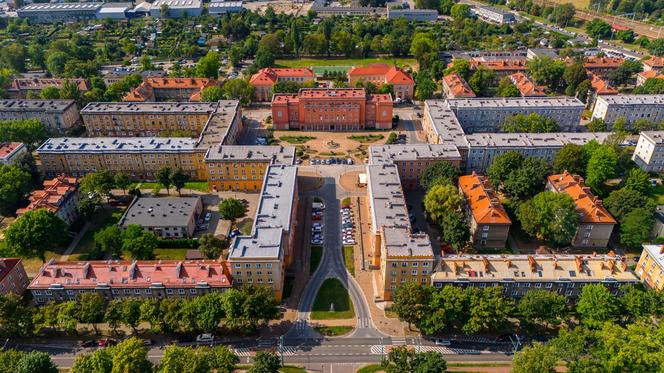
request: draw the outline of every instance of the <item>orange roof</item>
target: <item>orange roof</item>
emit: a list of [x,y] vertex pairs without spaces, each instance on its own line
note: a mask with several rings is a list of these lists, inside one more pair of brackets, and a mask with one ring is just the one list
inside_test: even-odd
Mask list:
[[474,172],[470,175],[466,175],[459,178],[459,187],[465,198],[472,212],[473,217],[477,224],[511,224],[511,220],[500,202],[496,197],[487,178],[479,175]]
[[509,76],[512,82],[520,92],[523,97],[541,97],[546,96],[546,87],[542,86],[537,86],[534,81],[522,72],[518,72]]
[[471,59],[470,64],[472,68],[476,69],[481,66],[490,70],[501,71],[510,71],[514,70],[525,71],[527,67],[526,66],[526,62],[521,60],[499,60],[483,61],[479,60]]
[[639,76],[645,79],[649,79],[653,78],[660,79],[664,79],[664,74],[659,73],[655,70],[648,70],[650,71],[641,72],[637,74]]
[[444,84],[451,90],[454,97],[464,98],[465,97],[476,97],[475,93],[472,90],[467,83],[462,77],[455,73],[448,75],[443,77]]
[[73,177],[67,177],[62,175],[53,179],[44,181],[43,189],[33,191],[28,198],[30,202],[27,207],[17,210],[16,214],[20,216],[26,212],[44,208],[52,212],[57,212],[62,205],[63,200],[72,192],[76,191],[78,187],[78,180]]
[[312,70],[307,68],[263,68],[251,77],[250,82],[251,85],[272,85],[276,83],[279,78],[294,77],[301,77],[314,79],[315,76]]
[[104,283],[111,287],[128,288],[147,288],[155,284],[160,284],[166,288],[195,288],[203,283],[212,287],[231,287],[232,283],[226,262],[213,260],[180,261],[176,260],[144,261],[98,261],[76,262],[65,261],[61,262],[51,261],[44,265],[37,276],[32,280],[29,289],[40,289],[47,288],[53,284],[60,284],[67,288],[85,288],[96,287],[99,283]]
[[4,158],[10,155],[16,151],[19,147],[23,146],[23,144],[18,142],[12,142],[10,143],[1,143],[0,146],[0,158]]
[[388,94],[373,94],[367,95],[365,89],[361,88],[325,89],[327,88],[301,88],[297,94],[275,94],[273,97],[273,103],[286,103],[299,101],[301,99],[341,100],[354,99],[363,99],[374,102],[387,102],[392,103],[392,97]]
[[154,89],[161,89],[165,90],[170,89],[195,89],[198,91],[188,98],[191,101],[200,101],[200,93],[204,88],[215,85],[217,84],[216,80],[205,78],[171,78],[151,77],[153,78],[148,78],[133,90],[129,92],[123,97],[123,101],[132,102],[139,102],[150,101],[154,95]]
[[412,77],[407,73],[401,69],[395,66],[390,66],[386,64],[377,63],[361,67],[354,67],[348,72],[348,76],[351,77],[372,76],[383,75],[386,83],[395,84],[414,84]]
[[649,59],[645,60],[642,61],[643,64],[652,67],[650,68],[659,69],[664,68],[664,57],[658,57],[654,56]]
[[616,220],[612,217],[603,205],[602,201],[592,194],[591,190],[583,184],[583,178],[577,175],[573,175],[565,171],[564,173],[555,175],[548,176],[548,182],[557,193],[563,192],[569,195],[575,202],[581,223],[593,223],[616,224]]
[[602,79],[598,76],[594,74],[589,74],[591,79],[591,85],[593,90],[598,94],[605,95],[609,95],[618,94],[619,92],[615,89],[609,86],[608,82]]
[[619,57],[604,57],[590,56],[585,59],[583,66],[586,68],[596,68],[603,67],[618,68],[625,60]]

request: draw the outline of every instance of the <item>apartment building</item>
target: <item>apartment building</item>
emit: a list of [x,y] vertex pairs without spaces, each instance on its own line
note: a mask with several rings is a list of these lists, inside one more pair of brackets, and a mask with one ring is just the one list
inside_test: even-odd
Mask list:
[[274,289],[276,300],[282,300],[285,269],[293,260],[295,247],[295,234],[298,225],[297,216],[298,205],[297,166],[271,165],[267,170],[265,175],[251,234],[235,236],[231,241],[228,260],[233,278],[237,285],[250,284],[267,285]]
[[441,260],[440,267],[432,276],[433,287],[440,288],[446,286],[473,287],[482,288],[500,286],[505,297],[520,298],[533,289],[552,291],[565,296],[568,302],[574,302],[580,295],[584,286],[591,284],[602,284],[615,295],[619,294],[621,286],[637,284],[638,280],[623,258],[611,253],[604,255],[463,255],[444,256]]
[[79,181],[74,177],[69,177],[61,175],[53,179],[44,181],[42,189],[32,191],[28,197],[29,205],[16,211],[17,216],[21,216],[27,212],[42,209],[46,209],[62,219],[66,224],[72,224],[78,216],[77,205],[81,198],[79,190]]
[[471,12],[483,20],[501,25],[504,24],[511,24],[516,23],[516,17],[512,13],[496,7],[488,6],[475,6],[471,8]]
[[[197,17],[201,15],[203,11],[203,2],[200,0],[157,0],[151,4],[149,10],[149,15],[154,18],[172,18],[193,17]],[[163,9],[167,9],[166,13]]]
[[269,165],[293,165],[295,161],[295,147],[271,146],[217,145],[209,149],[204,157],[208,175],[208,185],[212,191],[225,191],[229,190],[240,191],[259,191],[263,183],[263,178]]
[[409,21],[420,22],[432,21],[436,21],[438,17],[438,12],[434,9],[400,9],[402,8],[395,9],[391,9],[390,6],[387,6],[387,19],[393,19],[404,18]]
[[222,16],[226,14],[236,13],[240,13],[244,8],[244,1],[233,1],[219,0],[211,1],[208,7],[208,13],[213,16]]
[[42,90],[48,87],[54,87],[60,89],[65,82],[68,81],[75,83],[81,95],[91,89],[91,85],[87,80],[82,78],[70,79],[48,78],[18,78],[13,80],[10,86],[6,91],[10,98],[17,99],[25,99],[31,96],[38,96]]
[[353,67],[348,73],[349,85],[354,88],[358,82],[370,82],[379,87],[386,84],[392,84],[395,97],[395,99],[412,99],[414,92],[414,81],[410,74],[397,67],[379,63],[361,67]]
[[312,131],[350,131],[363,130],[368,128],[383,129],[392,129],[393,100],[389,94],[373,94],[367,95],[365,89],[348,88],[346,89],[300,89],[299,94],[276,94],[272,99],[272,117],[274,129],[279,130],[296,129]]
[[507,117],[518,114],[526,114],[536,113],[554,120],[559,126],[562,132],[576,132],[580,122],[581,114],[586,106],[577,99],[572,97],[531,97],[529,98],[476,98],[454,99],[447,100],[448,105],[454,112],[460,124],[467,133],[484,132],[500,132],[501,128]]
[[509,76],[510,80],[519,91],[522,97],[546,97],[546,87],[536,85],[535,81],[525,74],[521,72],[518,72]]
[[153,102],[174,101],[179,102],[186,101],[197,102],[201,100],[201,92],[206,88],[218,85],[217,80],[205,78],[180,78],[152,77],[144,80],[140,85],[129,92],[123,97],[123,101],[128,102]]
[[637,74],[636,86],[641,86],[645,84],[647,80],[652,79],[664,79],[664,74],[661,73],[661,71],[653,70],[649,70],[647,71],[641,72]]
[[372,258],[371,267],[379,270],[381,287],[378,291],[383,300],[391,300],[393,292],[400,283],[409,282],[427,283],[434,266],[434,253],[428,235],[412,233],[407,207],[397,166],[393,164],[380,164],[366,166],[369,202],[367,214],[370,218],[370,226],[369,246]]
[[373,165],[392,164],[397,166],[402,185],[407,188],[414,188],[418,186],[421,173],[431,164],[442,161],[446,161],[459,166],[461,161],[461,156],[457,148],[451,145],[442,144],[438,145],[433,144],[408,144],[406,145],[382,145],[378,146],[374,145],[369,147],[369,164]]
[[17,164],[16,163],[23,155],[27,153],[27,147],[22,143],[13,142],[9,143],[0,143],[0,164],[9,165]]
[[632,157],[632,160],[642,169],[649,172],[655,172],[659,173],[664,171],[664,131],[643,131],[641,133]]
[[200,134],[210,117],[217,109],[218,103],[192,102],[183,103],[179,102],[94,102],[89,104],[80,111],[89,136],[114,136],[118,137],[149,136],[158,136],[174,131],[190,133],[194,136]]
[[0,294],[5,295],[12,293],[18,295],[23,295],[29,284],[29,279],[23,266],[21,258],[0,258]]
[[165,238],[192,238],[196,229],[196,222],[203,210],[203,206],[201,197],[172,197],[165,198],[142,197],[134,199],[117,224],[122,230],[132,225],[138,225],[160,237]]
[[454,73],[443,77],[442,82],[443,92],[446,98],[452,99],[455,98],[472,98],[476,97],[475,93],[472,90],[468,84],[460,75]]
[[466,203],[466,216],[469,223],[470,231],[474,246],[478,248],[504,248],[508,237],[511,221],[501,202],[498,199],[488,179],[473,172],[472,174],[459,177],[458,185],[460,192]]
[[657,122],[664,120],[664,94],[646,94],[642,95],[601,95],[597,97],[592,115],[592,119],[599,118],[608,124],[613,125],[619,118],[623,118],[629,123],[642,119]]
[[620,57],[609,57],[589,56],[584,59],[583,65],[585,69],[594,75],[596,75],[604,79],[608,78],[611,73],[619,68],[625,61],[625,59]]
[[643,249],[636,267],[636,273],[643,283],[656,290],[662,290],[664,287],[664,246],[660,245],[644,244]]
[[643,68],[644,72],[653,71],[658,72],[656,73],[661,73],[664,68],[664,57],[661,57],[653,56],[648,59],[640,61],[643,63]]
[[216,103],[217,105],[215,110],[203,128],[197,142],[197,149],[204,151],[216,145],[231,145],[236,144],[244,132],[244,126],[240,104],[238,100],[221,100]]
[[26,18],[32,23],[45,23],[68,22],[73,22],[83,20],[87,20],[96,18],[98,10],[102,8],[103,2],[76,2],[72,3],[41,3],[27,4],[16,11],[19,18]]
[[74,100],[43,100],[21,99],[9,99],[7,100],[0,100],[0,120],[21,120],[38,119],[43,123],[49,132],[53,133],[62,134],[74,128],[80,121],[80,116]]
[[470,62],[471,69],[475,70],[480,69],[485,69],[493,71],[495,75],[494,74],[493,84],[498,82],[503,78],[518,73],[526,73],[527,69],[526,61],[518,59],[492,60],[471,59]]
[[301,84],[307,83],[315,80],[315,75],[311,69],[305,68],[265,68],[260,70],[250,78],[250,83],[254,90],[254,100],[259,101],[268,102],[272,100],[273,93],[272,88],[277,82],[284,81],[289,81]]
[[203,163],[206,149],[198,149],[196,139],[179,137],[175,138],[161,137],[115,137],[69,138],[50,138],[36,150],[42,162],[42,171],[49,176],[64,174],[72,175],[79,177],[91,172],[106,170],[113,172],[122,172],[137,180],[154,180],[157,172],[163,167],[180,168],[194,180],[207,180],[207,173]]
[[582,177],[565,172],[561,174],[547,176],[546,189],[558,193],[565,193],[570,196],[576,205],[576,209],[579,219],[579,225],[576,234],[572,241],[572,246],[579,247],[606,247],[614,227],[617,223],[607,210],[603,205],[601,200],[592,193],[589,187],[585,186]]
[[603,79],[599,76],[594,74],[590,74],[589,78],[591,83],[591,87],[594,96],[601,95],[616,95],[620,92],[609,85],[608,80]]
[[56,261],[52,259],[43,266],[28,287],[37,305],[43,305],[50,302],[59,302],[75,300],[79,294],[94,292],[101,295],[107,301],[115,299],[133,298],[154,299],[158,300],[171,297],[190,298],[210,292],[224,292],[233,286],[226,262],[213,260],[180,261],[176,260],[142,261],[121,261],[117,260],[97,261]]

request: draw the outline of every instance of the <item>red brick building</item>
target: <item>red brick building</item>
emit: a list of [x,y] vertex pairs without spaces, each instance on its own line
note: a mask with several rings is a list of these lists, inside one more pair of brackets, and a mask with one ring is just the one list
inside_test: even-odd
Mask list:
[[274,129],[278,130],[297,129],[315,131],[341,131],[362,130],[367,128],[388,129],[392,128],[392,97],[388,94],[379,94],[367,95],[364,89],[350,89],[301,89],[298,94],[276,94],[272,100],[272,116]]
[[250,84],[254,89],[254,99],[257,101],[270,101],[272,97],[272,88],[277,82],[284,81],[289,81],[301,84],[315,80],[315,75],[311,69],[305,68],[263,68],[251,77]]
[[5,294],[13,293],[19,295],[23,294],[29,284],[29,280],[22,264],[21,259],[17,258],[0,258],[0,294],[7,295]]

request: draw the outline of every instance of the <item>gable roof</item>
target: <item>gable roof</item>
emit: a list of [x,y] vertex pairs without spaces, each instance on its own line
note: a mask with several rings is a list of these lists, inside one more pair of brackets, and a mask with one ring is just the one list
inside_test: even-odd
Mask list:
[[510,225],[511,221],[503,206],[497,198],[487,178],[479,175],[474,172],[470,175],[466,175],[459,178],[459,188],[463,194],[469,206],[475,221],[479,224],[497,224]]
[[603,205],[602,201],[593,194],[589,188],[583,184],[583,178],[577,175],[572,175],[566,171],[561,174],[557,174],[548,176],[548,183],[552,186],[555,191],[559,193],[563,192],[569,195],[575,202],[580,221],[584,223],[593,223],[616,224],[616,220],[610,214]]
[[517,72],[509,76],[509,77],[512,82],[520,92],[523,97],[542,97],[546,96],[546,87],[542,86],[537,86],[533,80],[525,74],[521,72]]
[[443,80],[446,86],[451,90],[454,97],[476,97],[475,93],[472,90],[464,79],[459,75],[455,73],[443,77]]
[[307,68],[272,68],[268,67],[260,70],[250,78],[250,85],[272,85],[276,83],[279,78],[290,77],[301,77],[313,79],[315,76],[312,70]]
[[613,95],[619,93],[617,89],[610,87],[607,81],[594,74],[589,74],[591,82],[592,89],[599,95]]

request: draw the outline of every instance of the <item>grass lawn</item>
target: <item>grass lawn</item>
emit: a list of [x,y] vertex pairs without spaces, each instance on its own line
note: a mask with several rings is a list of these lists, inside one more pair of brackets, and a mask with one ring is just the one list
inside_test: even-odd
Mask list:
[[550,1],[556,3],[561,4],[572,3],[575,7],[576,9],[580,9],[584,10],[588,9],[590,2],[590,0],[576,0],[572,1],[568,0],[552,0]]
[[384,139],[384,135],[380,134],[377,135],[373,134],[369,134],[367,135],[357,135],[349,136],[348,139],[357,141],[365,143],[370,142],[375,142]]
[[281,136],[283,137],[279,137],[279,140],[287,142],[291,144],[302,144],[315,139],[315,137],[309,136]]
[[341,73],[346,74],[347,72],[351,67],[349,66],[312,66],[312,69],[315,74],[319,76],[323,76],[326,71],[330,73]]
[[323,247],[321,246],[312,246],[311,248],[310,259],[310,274],[313,274],[316,270],[322,258],[323,251]]
[[370,364],[372,365],[368,365],[358,370],[357,369],[357,373],[373,373],[378,372],[383,370],[383,367],[379,364]]
[[73,255],[72,259],[78,254],[83,254],[89,252],[94,246],[94,233],[107,227],[118,223],[124,212],[124,208],[120,209],[115,207],[109,208],[107,205],[99,214],[95,216],[87,231],[79,242],[78,246],[74,250],[72,254]]
[[658,185],[653,188],[652,189],[652,193],[654,199],[658,206],[664,204],[664,185],[660,184],[656,184]]
[[160,260],[184,260],[187,251],[191,249],[187,248],[159,248],[155,250],[155,259]]
[[[341,282],[335,278],[329,278],[324,281],[319,290],[315,299],[311,315],[311,319],[317,320],[332,319],[343,319],[352,318],[355,316],[352,302],[350,298],[347,290]],[[330,305],[334,304],[334,311],[330,312]]]
[[239,223],[238,228],[243,235],[250,235],[253,225],[253,219],[249,218],[245,218],[242,222]]
[[343,246],[343,252],[345,265],[347,269],[353,276],[355,275],[354,258],[354,246]]
[[375,57],[373,58],[363,58],[347,59],[341,58],[337,59],[333,58],[317,58],[287,59],[289,60],[279,59],[275,62],[276,67],[305,67],[328,66],[365,66],[374,63],[383,63],[391,65],[395,63],[400,66],[408,65],[413,66],[417,66],[417,61],[412,58]]
[[349,326],[319,326],[315,327],[316,331],[325,336],[340,336],[348,333],[353,330],[353,327]]
[[306,373],[306,371],[304,368],[296,366],[290,365],[285,365],[279,369],[279,372],[286,373]]
[[[208,183],[205,181],[190,181],[185,183],[183,190],[186,189],[194,190],[202,192],[208,192],[209,190]],[[140,183],[131,184],[130,188],[140,187],[140,189],[144,189],[153,190],[159,188],[165,190],[161,184],[157,182],[140,182]],[[174,187],[170,187],[170,195],[177,196],[177,192],[175,191]]]

